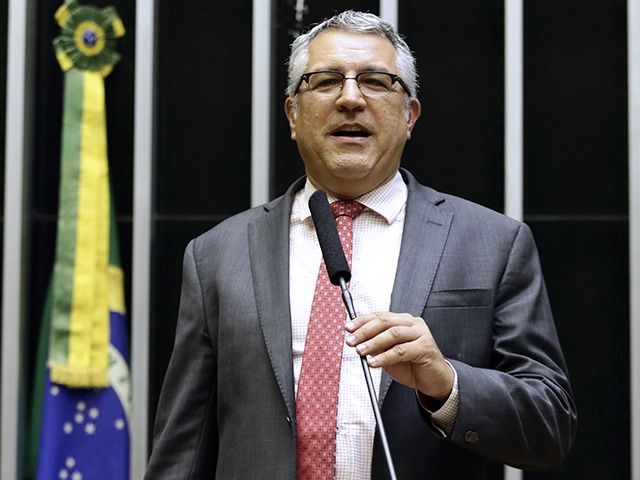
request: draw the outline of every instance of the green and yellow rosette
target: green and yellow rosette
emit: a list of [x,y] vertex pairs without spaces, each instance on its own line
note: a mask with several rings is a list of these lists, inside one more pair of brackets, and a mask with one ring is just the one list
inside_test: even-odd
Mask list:
[[62,5],[55,14],[55,19],[61,28],[61,34],[53,40],[55,53],[61,68],[65,73],[62,129],[59,203],[53,285],[52,319],[49,346],[49,366],[53,382],[76,388],[102,388],[108,386],[109,311],[109,258],[110,202],[104,80],[121,57],[115,50],[116,39],[124,35],[124,27],[113,7],[99,8],[81,5],[75,0],[71,0]]
[[54,39],[53,43],[56,56],[63,71],[67,71],[74,67],[83,71],[100,72],[104,78],[110,73],[113,67],[120,60],[120,55],[115,51],[116,39],[123,36],[125,32],[124,27],[114,7],[110,6],[101,9],[91,6],[81,6],[76,0],[72,0],[59,7],[54,17],[61,28],[61,34]]

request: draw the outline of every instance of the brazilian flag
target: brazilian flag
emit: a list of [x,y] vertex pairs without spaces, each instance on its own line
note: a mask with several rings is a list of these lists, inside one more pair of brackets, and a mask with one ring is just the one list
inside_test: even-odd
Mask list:
[[124,35],[124,27],[113,7],[99,8],[81,5],[74,0],[61,5],[55,16],[62,32],[53,42],[57,58],[65,76],[59,204],[54,268],[43,315],[36,372],[26,476],[40,480],[67,479],[112,479],[125,480],[129,478],[129,440],[130,388],[128,326],[125,309],[123,272],[120,265],[115,218],[109,183],[104,80],[120,57],[114,49],[116,38]]

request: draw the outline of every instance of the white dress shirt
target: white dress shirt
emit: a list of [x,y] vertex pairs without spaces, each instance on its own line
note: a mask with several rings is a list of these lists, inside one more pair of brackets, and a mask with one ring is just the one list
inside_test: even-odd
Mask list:
[[[398,172],[392,180],[356,200],[367,207],[353,222],[352,278],[349,286],[357,315],[390,310],[390,301],[398,260],[404,223],[407,194],[407,187]],[[340,480],[369,480],[375,429],[376,425],[359,356],[354,349],[344,343],[338,405],[336,448],[336,478]],[[294,376],[296,394],[301,367],[306,335],[315,286],[322,256],[307,201],[315,189],[308,179],[304,189],[295,194],[290,223],[290,287]],[[379,390],[381,369],[371,369],[375,390]],[[444,426],[439,419],[435,419],[446,431],[450,431],[451,420],[444,419]],[[457,390],[456,400],[453,421],[457,412]],[[345,309],[345,322],[349,319]],[[337,200],[329,196],[329,202]],[[450,411],[451,404],[445,410]]]

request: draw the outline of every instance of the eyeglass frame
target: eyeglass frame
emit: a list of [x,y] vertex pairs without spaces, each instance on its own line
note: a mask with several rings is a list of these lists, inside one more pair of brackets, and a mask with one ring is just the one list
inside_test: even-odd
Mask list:
[[[341,72],[334,70],[322,70],[318,71],[313,71],[302,74],[293,95],[297,95],[303,82],[306,82],[309,86],[309,77],[314,74],[325,73],[340,74],[343,78],[339,90],[334,94],[326,94],[316,93],[316,95],[328,97],[339,96],[344,87],[345,81],[351,79],[356,80],[358,89],[363,96],[370,98],[383,97],[391,92],[393,86],[396,82],[400,84],[407,94],[411,95],[410,91],[406,84],[399,75],[381,71],[365,71],[357,73],[354,77],[348,77]],[[363,93],[358,78],[359,77],[366,74],[383,74],[389,76],[391,79],[391,86],[390,90],[379,95],[372,95]],[[308,89],[309,92],[314,93],[315,90]]]

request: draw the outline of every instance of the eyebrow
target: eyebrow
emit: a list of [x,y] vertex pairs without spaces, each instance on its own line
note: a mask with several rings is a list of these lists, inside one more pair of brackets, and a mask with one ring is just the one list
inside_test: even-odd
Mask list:
[[[371,67],[366,67],[362,69],[357,70],[357,73],[368,72],[377,72],[392,73],[387,67],[381,66],[378,67],[374,66],[369,66]],[[344,68],[334,66],[324,67],[321,66],[309,71],[333,71],[339,73],[343,73]]]

